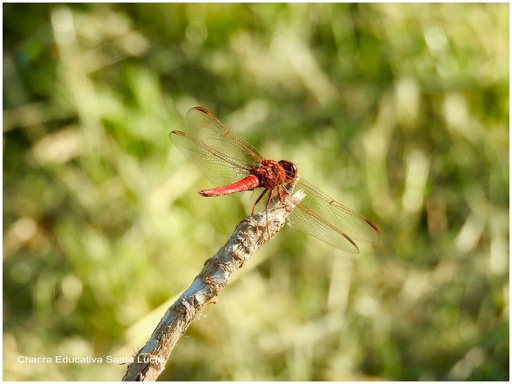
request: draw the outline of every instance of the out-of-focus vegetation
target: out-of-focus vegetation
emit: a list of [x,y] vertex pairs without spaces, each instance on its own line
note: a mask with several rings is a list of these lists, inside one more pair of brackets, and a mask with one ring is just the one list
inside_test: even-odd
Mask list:
[[[293,160],[312,184],[378,223],[383,238],[375,245],[362,244],[360,255],[353,257],[287,228],[259,252],[179,342],[161,379],[174,380],[338,380],[379,379],[402,380],[507,380],[509,376],[508,260],[509,238],[509,114],[509,13],[507,4],[314,4],[178,4],[120,4],[58,5],[4,4],[3,216],[4,322],[3,367],[5,380],[118,380],[127,366],[105,361],[110,356],[125,360],[144,344],[172,299],[191,283],[205,261],[226,241],[235,225],[251,211],[249,197],[204,199],[195,192],[211,184],[170,145],[168,131],[183,128],[185,111],[197,105],[207,108],[236,133],[259,148],[268,158]],[[56,357],[103,358],[103,363],[56,364]],[[27,363],[19,357],[50,357],[53,363]]]

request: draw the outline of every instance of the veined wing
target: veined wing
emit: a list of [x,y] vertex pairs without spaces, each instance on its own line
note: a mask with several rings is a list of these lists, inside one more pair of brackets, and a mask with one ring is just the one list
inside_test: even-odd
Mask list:
[[346,207],[340,203],[334,200],[302,179],[300,179],[295,188],[303,190],[306,195],[289,217],[289,225],[293,228],[309,235],[311,235],[337,248],[353,253],[359,253],[359,250],[354,241],[373,242],[379,241],[380,233],[378,229],[370,220]]
[[187,114],[187,119],[189,127],[188,132],[173,131],[168,135],[173,143],[187,159],[194,163],[215,186],[221,186],[235,182],[248,175],[251,168],[256,166],[263,159],[261,155],[254,147],[237,137],[210,113],[201,107],[196,107],[189,110]]
[[185,157],[200,169],[207,178],[216,186],[221,186],[230,184],[247,176],[250,169],[221,153],[217,151],[198,139],[180,131],[172,131],[169,135],[170,139]]
[[257,149],[251,145],[235,135],[227,128],[212,114],[206,110],[200,107],[194,107],[187,112],[187,119],[190,129],[190,133],[198,139],[204,142],[210,147],[237,162],[246,166],[252,167],[256,166],[264,159]]

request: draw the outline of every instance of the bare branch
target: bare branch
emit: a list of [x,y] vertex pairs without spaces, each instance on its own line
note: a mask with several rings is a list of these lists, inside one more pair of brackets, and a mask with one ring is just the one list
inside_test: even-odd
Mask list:
[[190,286],[168,309],[145,346],[140,349],[134,358],[134,362],[129,365],[122,381],[155,381],[164,369],[168,359],[179,338],[185,333],[187,328],[205,306],[210,303],[215,303],[220,292],[228,283],[233,273],[244,265],[252,256],[255,251],[278,233],[285,222],[286,218],[305,195],[302,191],[298,191],[293,196],[286,199],[283,205],[278,201],[275,206],[268,210],[268,226],[265,212],[256,214],[245,219],[238,225],[228,241],[212,258],[206,260],[203,269]]

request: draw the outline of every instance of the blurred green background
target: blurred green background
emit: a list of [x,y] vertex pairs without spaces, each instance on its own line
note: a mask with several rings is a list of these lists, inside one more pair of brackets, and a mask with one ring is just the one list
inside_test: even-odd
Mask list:
[[[56,5],[4,4],[3,175],[3,277],[4,291],[3,366],[4,380],[120,380],[127,366],[106,362],[107,355],[126,360],[144,344],[173,298],[187,288],[208,258],[226,241],[237,223],[250,213],[250,197],[205,199],[195,192],[211,185],[169,142],[168,131],[185,128],[184,115],[191,106],[203,106],[269,158],[294,160],[307,181],[376,222],[383,235],[376,245],[361,244],[361,255],[352,256],[287,228],[258,252],[178,343],[160,380],[508,380],[509,374],[509,39],[509,4],[289,4],[120,4]],[[21,363],[19,357],[102,357],[103,364]]]

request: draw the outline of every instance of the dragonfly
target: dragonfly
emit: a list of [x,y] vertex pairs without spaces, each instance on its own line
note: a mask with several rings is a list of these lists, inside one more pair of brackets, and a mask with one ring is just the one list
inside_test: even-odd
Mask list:
[[256,148],[235,135],[228,129],[212,114],[202,107],[194,107],[187,112],[187,120],[189,131],[172,130],[169,135],[172,142],[188,160],[197,166],[216,187],[197,191],[201,195],[207,197],[221,196],[231,194],[239,195],[245,191],[252,191],[257,197],[253,205],[252,214],[256,207],[264,203],[268,213],[269,203],[273,197],[282,201],[290,195],[292,186],[303,191],[305,196],[288,217],[288,225],[299,231],[312,236],[336,248],[352,253],[359,253],[359,249],[355,241],[376,242],[380,239],[380,233],[376,225],[368,219],[343,205],[311,185],[299,175],[298,168],[293,162],[285,160],[275,161],[264,158]]

